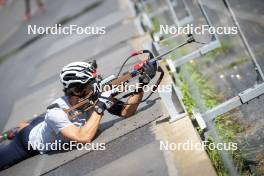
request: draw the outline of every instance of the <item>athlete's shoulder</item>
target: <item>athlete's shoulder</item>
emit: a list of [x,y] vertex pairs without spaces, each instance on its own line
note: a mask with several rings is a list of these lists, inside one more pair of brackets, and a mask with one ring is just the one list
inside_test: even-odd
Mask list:
[[68,97],[67,96],[64,96],[60,97],[55,100],[51,103],[51,105],[55,104],[58,105],[54,107],[58,107],[62,109],[68,109],[69,107],[68,101]]

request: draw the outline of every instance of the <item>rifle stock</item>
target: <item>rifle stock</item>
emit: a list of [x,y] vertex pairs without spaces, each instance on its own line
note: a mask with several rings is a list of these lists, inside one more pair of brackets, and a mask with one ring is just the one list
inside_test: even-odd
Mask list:
[[126,73],[118,78],[112,81],[111,84],[116,86],[124,83],[130,80],[132,77],[131,73],[127,72],[129,73]]

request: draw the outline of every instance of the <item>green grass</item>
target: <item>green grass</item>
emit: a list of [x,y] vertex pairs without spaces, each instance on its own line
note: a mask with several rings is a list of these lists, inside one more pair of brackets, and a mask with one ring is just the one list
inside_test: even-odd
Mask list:
[[[213,107],[217,102],[217,97],[214,93],[214,89],[208,86],[207,81],[202,75],[193,65],[189,64],[187,64],[187,69],[190,74],[191,74],[191,78],[194,82],[198,88],[202,98],[205,102],[206,106]],[[211,150],[208,148],[206,148],[206,151],[218,175],[222,176],[226,176],[228,175],[220,156],[219,152],[216,150]],[[186,109],[189,109],[190,112],[196,103],[194,101],[188,88],[188,84],[187,86],[184,80],[183,81],[184,89],[181,89],[187,91],[186,93],[183,93],[183,101],[186,106]],[[210,136],[208,140],[209,143],[213,143],[213,140]],[[199,129],[198,130],[199,134],[204,134]],[[186,104],[185,103],[185,102],[191,102],[191,106],[190,103]]]
[[221,96],[218,96],[220,95],[216,93],[215,89],[210,86],[209,85],[208,79],[203,76],[194,65],[190,64],[187,64],[186,67],[188,71],[191,75],[191,79],[195,84],[198,88],[201,95],[201,97],[204,101],[207,108],[212,108],[218,104],[219,104],[220,100],[221,100]]
[[157,18],[153,17],[151,20],[153,28],[153,30],[152,28],[153,32],[159,32],[160,30],[160,24]]
[[146,13],[150,14],[154,11],[153,10],[150,4],[145,4],[144,8]]
[[[211,108],[222,102],[222,98],[213,87],[209,82],[208,79],[203,76],[193,64],[187,64],[186,67],[191,76],[191,79],[198,88],[202,98],[207,108]],[[224,143],[233,142],[236,140],[236,136],[243,132],[245,130],[241,124],[233,119],[231,113],[227,113],[227,114],[220,116],[216,118],[215,123],[216,128],[220,135]],[[206,150],[218,175],[223,176],[228,175],[220,156],[217,150],[210,150],[207,148]],[[244,175],[248,175],[247,167],[246,167],[244,159],[242,157],[241,152],[238,148],[238,150],[231,150],[229,151],[239,172]],[[194,107],[195,103],[184,80],[183,81],[183,85],[182,87],[184,103],[189,111]],[[213,143],[213,140],[210,136],[208,141]],[[202,134],[201,132],[198,133]],[[183,79],[183,77],[180,78]]]
[[[228,113],[215,119],[215,125],[222,139],[225,143],[232,142],[233,142],[236,140],[236,136],[245,131],[245,127],[242,126],[241,123],[240,123],[232,118],[232,114],[230,113]],[[237,150],[231,150],[229,151],[237,168],[239,173],[242,175],[249,175],[248,172],[246,164],[244,159],[243,159],[241,151],[239,149]]]
[[[159,18],[153,17],[150,19],[153,27],[152,32],[159,32],[160,30],[160,23],[158,19]],[[153,11],[153,10],[151,5],[147,3],[148,4],[145,4],[144,8],[145,12],[149,15],[154,12]]]
[[192,97],[187,84],[185,80],[184,80],[182,76],[180,76],[180,80],[182,81],[181,87],[181,91],[183,95],[183,100],[182,100],[186,108],[186,110],[189,116],[193,115],[192,114],[192,110],[194,106],[195,108],[195,102]]
[[[224,166],[223,161],[222,162],[221,157],[219,153],[216,149],[214,150],[210,150],[207,146],[206,151],[207,152],[210,159],[216,171],[219,176],[226,176],[228,175],[227,171]],[[212,137],[210,137],[208,138],[208,142],[207,144],[209,145],[214,142]]]

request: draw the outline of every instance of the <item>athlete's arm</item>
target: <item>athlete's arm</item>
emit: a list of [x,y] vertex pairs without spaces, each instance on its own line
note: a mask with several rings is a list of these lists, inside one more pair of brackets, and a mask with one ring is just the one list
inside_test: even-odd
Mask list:
[[70,126],[64,128],[60,131],[63,136],[73,141],[76,141],[82,143],[90,143],[93,139],[96,134],[98,128],[100,123],[101,117],[97,112],[93,112],[91,116],[87,121],[84,126],[83,126],[80,128],[74,125],[70,125]]
[[107,91],[100,94],[97,102],[95,106],[94,111],[91,116],[87,121],[83,127],[79,128],[74,125],[71,125],[60,130],[61,134],[65,137],[71,140],[73,140],[82,143],[89,143],[92,141],[96,134],[98,128],[100,124],[100,120],[105,110],[110,108],[113,104],[111,95],[111,91]]
[[143,97],[143,86],[149,84],[150,80],[155,76],[157,69],[157,67],[152,65],[153,64],[145,63],[143,66],[143,73],[139,78],[139,82],[141,86],[136,93],[129,97],[129,98],[126,104],[128,105],[124,105],[124,107],[121,112],[121,117],[128,118],[126,117],[131,117],[136,111]]
[[128,98],[127,105],[124,105],[124,107],[121,112],[120,116],[126,118],[130,117],[135,114],[136,111],[143,97],[143,92],[139,92],[141,93],[137,93],[132,95]]

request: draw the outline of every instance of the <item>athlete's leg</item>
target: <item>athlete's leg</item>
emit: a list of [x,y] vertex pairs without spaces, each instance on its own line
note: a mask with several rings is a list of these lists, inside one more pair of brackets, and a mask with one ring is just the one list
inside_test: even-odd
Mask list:
[[34,126],[41,122],[43,122],[45,118],[45,114],[41,114],[41,115],[37,117],[30,121],[21,121],[18,126],[19,127],[19,131],[25,128],[26,127],[28,127],[30,125]]
[[2,170],[15,164],[19,162],[35,155],[39,154],[39,152],[35,150],[34,150],[28,146],[29,134],[32,128],[36,125],[40,123],[44,120],[44,116],[39,116],[31,122],[30,121],[30,125],[29,125],[18,132],[14,139],[7,145],[0,148],[0,170]]
[[15,139],[11,141],[8,145],[2,146],[0,148],[0,170],[2,170],[15,164],[31,156],[25,151],[22,145],[16,137]]

